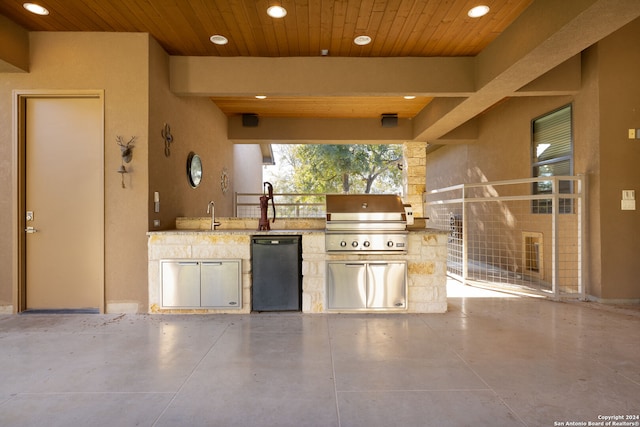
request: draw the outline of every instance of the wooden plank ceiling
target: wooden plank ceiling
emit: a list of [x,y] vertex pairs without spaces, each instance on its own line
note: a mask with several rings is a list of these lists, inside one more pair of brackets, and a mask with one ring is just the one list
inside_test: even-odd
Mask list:
[[[284,0],[156,0],[33,0],[51,11],[47,17],[33,15],[22,8],[23,0],[1,0],[0,13],[31,31],[80,31],[147,32],[155,38],[169,54],[189,56],[249,56],[264,57],[319,56],[325,48],[330,56],[357,57],[395,57],[476,56],[531,4],[533,0]],[[364,115],[364,103],[369,106],[366,117],[375,117],[387,112],[397,112],[400,117],[415,116],[431,99],[423,97],[410,101],[391,98],[310,98],[284,99],[257,100],[250,98],[213,99],[227,115],[250,111],[261,115],[324,117],[359,117]],[[490,6],[490,14],[474,20],[466,15],[470,8],[481,3]],[[283,19],[273,19],[266,14],[266,8],[278,2],[288,10]],[[209,38],[215,34],[225,36],[230,42],[222,46],[211,43]],[[364,47],[356,45],[353,39],[361,35],[372,37],[372,42]]]
[[334,118],[338,117],[361,118],[378,118],[384,113],[397,114],[399,118],[412,118],[422,110],[433,98],[425,97],[417,97],[413,99],[406,99],[399,97],[367,97],[365,103],[363,97],[281,97],[258,100],[250,97],[215,97],[210,99],[228,116],[246,113],[252,113],[262,117],[292,117],[315,118]]

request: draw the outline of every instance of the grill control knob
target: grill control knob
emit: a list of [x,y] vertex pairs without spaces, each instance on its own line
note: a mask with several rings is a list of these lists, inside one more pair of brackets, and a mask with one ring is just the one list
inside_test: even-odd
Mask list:
[[394,242],[392,241],[388,241],[386,245],[388,246],[386,247],[390,247],[390,248],[394,246]]
[[340,244],[341,247],[346,247],[347,244],[346,241],[341,241]]
[[370,247],[370,242],[368,241],[364,241],[363,244],[363,246],[367,248]]
[[358,246],[358,242],[357,241],[353,241],[351,245],[353,246],[351,247],[355,247],[354,248]]

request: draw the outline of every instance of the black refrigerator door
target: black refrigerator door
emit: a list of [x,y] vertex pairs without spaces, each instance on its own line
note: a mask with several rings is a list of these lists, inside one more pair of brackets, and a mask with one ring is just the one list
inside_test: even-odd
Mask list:
[[257,311],[301,311],[301,236],[266,236],[252,238],[252,310]]

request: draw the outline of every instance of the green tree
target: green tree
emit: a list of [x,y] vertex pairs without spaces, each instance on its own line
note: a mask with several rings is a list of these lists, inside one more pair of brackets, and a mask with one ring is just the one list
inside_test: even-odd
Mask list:
[[267,181],[273,184],[274,191],[278,193],[300,193],[294,183],[293,178],[296,169],[300,167],[299,159],[295,156],[294,152],[297,145],[290,145],[281,144],[272,146],[275,163],[274,165],[265,166],[263,172],[264,181]]
[[399,166],[402,162],[402,145],[367,145],[301,145],[289,146],[279,151],[281,155],[279,160],[284,163],[280,169],[289,170],[291,174],[290,178],[280,175],[281,186],[299,193],[398,193],[401,189],[402,172]]

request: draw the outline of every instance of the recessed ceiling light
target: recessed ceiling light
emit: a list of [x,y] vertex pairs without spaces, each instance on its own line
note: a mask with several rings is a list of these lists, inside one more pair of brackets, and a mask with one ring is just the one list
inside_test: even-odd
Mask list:
[[474,7],[468,11],[468,16],[472,18],[477,18],[481,17],[485,15],[489,12],[490,8],[488,6],[484,5],[479,5]]
[[354,43],[357,45],[361,46],[369,44],[372,40],[371,37],[365,35],[361,35],[354,38]]
[[265,95],[256,95],[255,98],[258,99],[265,99],[268,97]]
[[407,95],[403,97],[404,99],[409,100],[415,99],[417,97],[414,95]]
[[214,35],[210,37],[210,41],[215,44],[218,45],[224,45],[228,43],[228,39],[224,36],[220,35]]
[[49,11],[45,8],[37,4],[33,3],[24,3],[23,6],[25,9],[35,14],[40,15],[48,15]]
[[287,15],[287,13],[286,9],[281,6],[277,5],[273,5],[275,6],[270,6],[267,10],[267,14],[273,18],[282,18]]

